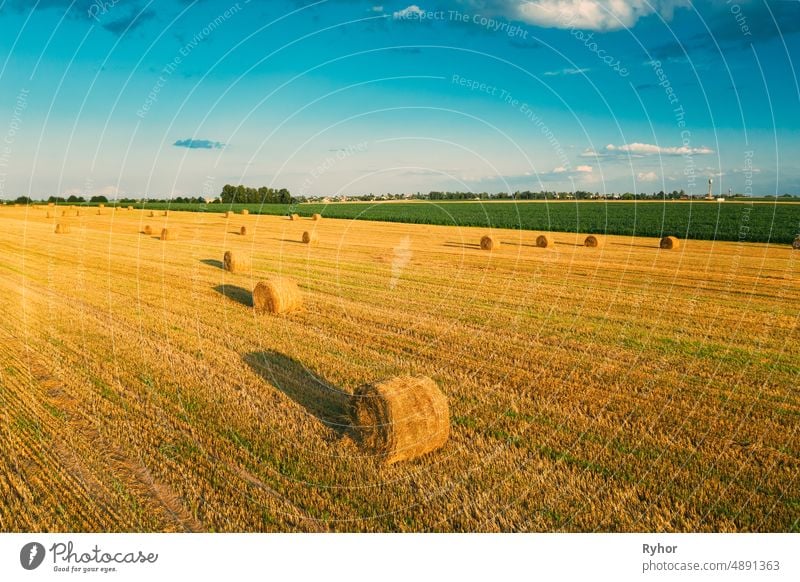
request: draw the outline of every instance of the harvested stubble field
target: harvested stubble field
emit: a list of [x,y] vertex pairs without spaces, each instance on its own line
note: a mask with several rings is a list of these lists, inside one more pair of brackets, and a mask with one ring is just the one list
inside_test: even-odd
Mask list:
[[[800,253],[787,246],[683,241],[678,251],[658,250],[658,239],[607,236],[601,248],[584,248],[582,235],[554,233],[552,248],[535,248],[536,232],[492,231],[498,245],[491,251],[480,250],[481,229],[308,219],[173,212],[153,220],[140,211],[119,210],[73,218],[71,233],[56,236],[44,209],[4,208],[0,210],[0,430],[0,531],[39,531],[796,531],[800,530],[799,340]],[[355,446],[343,421],[351,393],[360,385],[403,373],[432,377],[448,397],[452,419],[450,439],[443,449],[416,460],[385,467]],[[255,281],[274,275],[294,277],[304,294],[304,310],[284,316],[255,315],[250,307]],[[222,255],[230,249],[253,263],[244,275],[222,270]],[[167,242],[141,233],[145,224],[178,229],[179,239]],[[299,242],[312,223],[320,241],[312,247]]]

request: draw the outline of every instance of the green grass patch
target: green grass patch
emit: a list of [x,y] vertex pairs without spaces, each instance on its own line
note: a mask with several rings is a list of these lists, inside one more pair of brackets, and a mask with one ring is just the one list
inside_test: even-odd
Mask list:
[[376,221],[563,232],[570,232],[657,237],[671,235],[689,239],[789,243],[796,237],[800,219],[800,204],[753,203],[737,201],[716,202],[694,201],[604,201],[504,202],[496,201],[474,202],[421,201],[417,202],[368,202],[287,205],[279,204],[211,204],[148,204],[145,208],[181,210],[220,213],[229,210],[239,212],[246,207],[253,214],[284,215],[295,213],[307,218],[318,212],[324,217]]

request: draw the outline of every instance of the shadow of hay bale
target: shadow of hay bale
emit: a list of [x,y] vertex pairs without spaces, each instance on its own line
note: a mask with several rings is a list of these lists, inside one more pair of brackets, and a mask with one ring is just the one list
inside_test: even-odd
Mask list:
[[481,250],[481,245],[478,243],[465,243],[450,241],[443,242],[443,246],[448,247],[467,249],[474,249]]
[[222,261],[214,259],[201,259],[200,262],[206,265],[219,268],[220,269],[224,269],[224,265]]
[[243,358],[253,371],[304,408],[340,437],[351,436],[349,410],[351,395],[318,376],[296,360],[276,351],[248,352]]
[[251,291],[236,285],[219,285],[214,287],[214,290],[224,296],[231,300],[251,308],[253,305],[253,300]]

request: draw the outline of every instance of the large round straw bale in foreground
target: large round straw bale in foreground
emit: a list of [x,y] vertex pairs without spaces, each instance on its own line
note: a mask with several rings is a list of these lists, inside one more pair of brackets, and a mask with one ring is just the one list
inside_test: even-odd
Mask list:
[[253,303],[255,311],[259,313],[267,313],[274,314],[289,313],[302,307],[302,296],[296,284],[293,280],[286,278],[275,278],[257,283],[253,292]]
[[418,457],[442,447],[449,438],[450,430],[449,404],[446,397],[431,378],[403,376],[364,386],[355,391],[351,401],[351,422],[361,445],[389,464]]
[[662,238],[660,242],[660,249],[675,249],[679,248],[680,244],[679,239],[673,236],[668,236]]
[[69,234],[71,230],[70,225],[66,223],[58,223],[56,224],[55,233],[58,234]]
[[163,241],[177,240],[177,231],[174,229],[163,228],[161,232],[160,239]]
[[316,243],[318,241],[318,237],[316,233],[312,231],[305,231],[302,236],[302,242],[308,244]]
[[546,248],[552,246],[553,242],[550,236],[542,234],[537,237],[536,242],[536,246],[542,248]]
[[594,248],[602,246],[603,242],[604,242],[602,238],[595,235],[588,235],[585,239],[584,246]]
[[242,256],[231,251],[226,251],[223,258],[223,266],[225,270],[234,273],[242,272],[248,270],[249,264]]
[[146,225],[143,230],[143,234],[148,235],[152,235],[152,229],[150,225]]
[[800,235],[799,234],[794,240],[792,244],[792,248],[796,250],[800,250]]
[[322,218],[320,214],[318,213],[316,213],[312,215],[312,220],[317,221],[321,220]]
[[481,238],[480,242],[480,246],[482,250],[492,250],[497,244],[496,240],[492,236],[486,235]]

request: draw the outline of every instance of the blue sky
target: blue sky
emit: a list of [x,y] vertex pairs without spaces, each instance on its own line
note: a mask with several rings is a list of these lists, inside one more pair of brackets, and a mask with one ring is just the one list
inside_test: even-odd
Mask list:
[[797,77],[800,42],[800,3],[795,0],[607,1],[577,0],[321,1],[107,0],[0,0],[0,95],[4,101],[0,158],[0,198],[60,194],[154,196],[216,194],[226,182],[289,188],[293,194],[350,194],[442,190],[505,191],[539,189],[646,192],[682,189],[703,194],[710,176],[716,192],[800,193],[800,90]]

